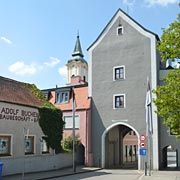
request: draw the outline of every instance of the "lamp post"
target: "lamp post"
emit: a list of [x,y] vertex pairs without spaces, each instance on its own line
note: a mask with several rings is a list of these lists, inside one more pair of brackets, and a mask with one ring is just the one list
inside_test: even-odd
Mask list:
[[75,97],[74,88],[73,86],[72,91],[73,102],[72,105],[73,103],[72,110],[73,124],[73,133],[72,131],[73,139],[73,171],[76,172],[76,165],[75,150],[75,118],[76,104]]

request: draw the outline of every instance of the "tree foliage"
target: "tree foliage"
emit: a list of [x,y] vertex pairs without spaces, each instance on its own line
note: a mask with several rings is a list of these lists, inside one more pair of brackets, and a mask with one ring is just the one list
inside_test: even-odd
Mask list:
[[157,48],[160,51],[161,55],[162,61],[172,60],[173,61],[179,59],[180,59],[180,14],[178,14],[178,18],[172,23],[171,23],[167,29],[163,29],[163,33],[161,37],[161,41],[158,43]]
[[54,108],[55,106],[47,100],[43,93],[42,94],[41,90],[38,89],[35,84],[24,83],[26,87],[30,89],[33,94],[43,103],[43,106],[51,108]]
[[41,125],[42,130],[46,136],[46,138],[45,139],[49,147],[50,146],[53,150],[54,148],[56,153],[60,153],[62,150],[61,143],[63,131],[64,122],[62,119],[62,113],[60,109],[54,108],[42,107],[40,108],[39,109],[40,117],[39,121],[40,127]]
[[[175,135],[178,140],[180,137],[180,69],[176,69],[174,70],[170,70],[168,74],[164,79],[164,85],[159,87],[153,92],[157,95],[157,99],[153,101],[157,107],[157,112],[158,116],[162,118],[164,122],[164,124],[168,126],[171,133]],[[180,14],[178,14],[178,18],[172,23],[171,23],[167,29],[163,29],[163,33],[161,37],[161,42],[158,43],[157,48],[159,51],[161,55],[162,61],[173,60],[171,61],[180,60]]]
[[50,147],[55,150],[56,153],[58,153],[62,151],[61,143],[63,131],[64,122],[62,118],[62,111],[49,102],[40,90],[33,84],[31,84],[25,83],[25,86],[30,89],[33,94],[43,103],[43,107],[39,107],[39,112],[40,116],[39,120],[39,124],[43,132],[46,136],[44,139],[45,139],[49,147]]
[[[62,143],[63,145],[64,150],[70,152],[74,151],[73,150],[73,139],[70,135],[69,137],[65,138]],[[80,145],[80,141],[79,136],[76,136],[75,139],[75,146],[76,146]]]
[[164,124],[168,126],[172,134],[176,135],[176,136],[179,140],[180,136],[180,69],[176,70],[170,70],[164,81],[165,81],[165,84],[163,86],[159,86],[154,92],[156,93],[157,97],[157,99],[153,101],[157,107],[157,112],[158,116],[162,118],[164,120]]

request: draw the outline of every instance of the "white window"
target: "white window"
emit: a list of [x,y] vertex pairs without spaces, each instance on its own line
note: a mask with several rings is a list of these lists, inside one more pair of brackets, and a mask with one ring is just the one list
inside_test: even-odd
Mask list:
[[44,135],[41,140],[41,153],[44,154],[49,153],[49,146],[47,145],[46,138]]
[[74,64],[72,66],[72,76],[76,76],[76,68]]
[[56,103],[65,103],[69,101],[69,92],[56,92]]
[[25,155],[32,154],[34,154],[34,136],[27,136],[29,137],[25,136]]
[[113,98],[113,108],[116,109],[121,109],[125,108],[125,94],[116,94],[118,95],[114,95]]
[[121,80],[125,79],[125,66],[116,66],[118,67],[114,67],[113,70],[113,80],[116,81],[117,80]]
[[123,34],[123,26],[119,26],[117,29],[117,35],[119,36]]
[[10,156],[11,154],[11,136],[7,135],[0,135],[0,156]]
[[[64,118],[65,125],[64,128],[67,129],[72,129],[73,127],[73,119],[72,115],[65,115]],[[75,127],[76,129],[80,129],[80,116],[79,115],[75,115]]]
[[45,98],[48,99],[48,94],[44,94]]
[[84,65],[83,70],[83,72],[82,77],[83,75],[83,80],[86,81],[86,67]]
[[49,92],[43,92],[44,95],[47,100],[49,100]]

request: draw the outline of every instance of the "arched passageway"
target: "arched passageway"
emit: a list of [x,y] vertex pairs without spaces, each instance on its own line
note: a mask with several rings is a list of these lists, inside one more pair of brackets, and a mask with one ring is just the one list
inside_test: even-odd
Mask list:
[[111,168],[134,169],[138,169],[138,138],[139,136],[136,130],[128,125],[122,124],[117,124],[115,125],[110,127],[106,129],[107,130],[103,133],[102,140],[102,167],[107,168]]
[[167,169],[171,170],[172,169],[176,169],[178,166],[178,152],[173,146],[169,145],[169,146],[164,147],[162,151],[162,169]]

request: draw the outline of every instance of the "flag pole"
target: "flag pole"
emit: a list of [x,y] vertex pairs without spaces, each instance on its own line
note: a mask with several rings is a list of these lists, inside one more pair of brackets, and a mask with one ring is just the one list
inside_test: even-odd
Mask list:
[[75,105],[76,107],[75,103],[75,99],[74,86],[72,89],[72,98],[73,96],[72,108],[73,114],[72,112],[73,116],[72,114],[73,118],[73,133],[72,131],[73,137],[73,172],[76,172],[76,166],[75,151],[75,107],[76,109]]
[[149,176],[151,176],[151,172],[152,160],[152,137],[153,131],[152,116],[152,106],[151,91],[149,79],[147,76],[147,87],[146,102],[146,134],[148,137],[148,154],[147,152],[148,156],[147,159],[149,172]]

